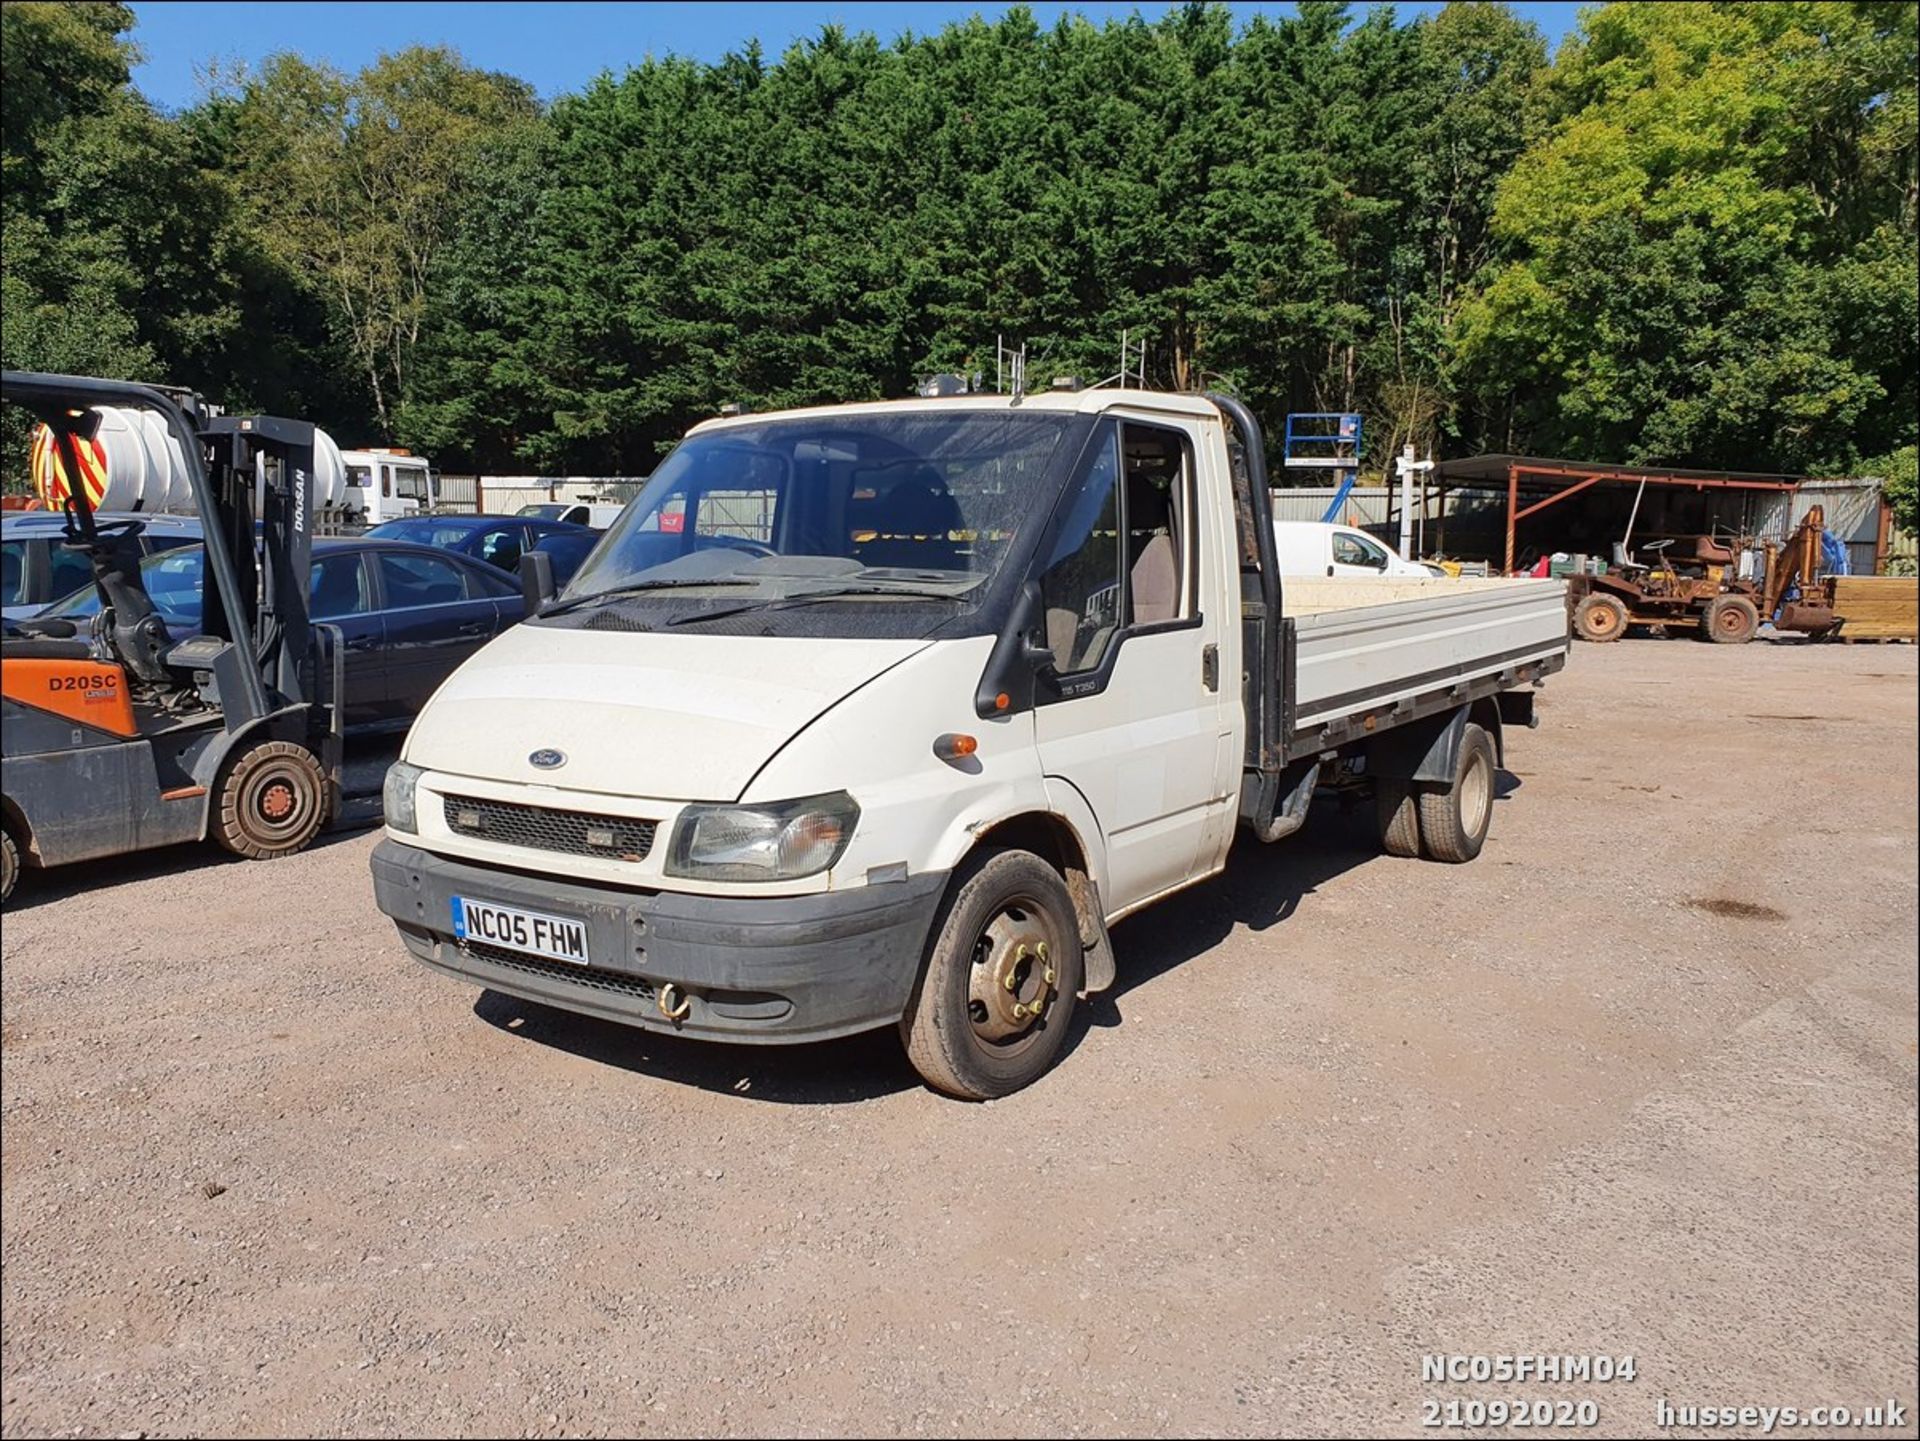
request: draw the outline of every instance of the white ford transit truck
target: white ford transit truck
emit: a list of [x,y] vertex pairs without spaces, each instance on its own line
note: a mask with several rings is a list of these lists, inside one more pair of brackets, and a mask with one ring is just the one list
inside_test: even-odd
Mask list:
[[1387,852],[1464,863],[1482,848],[1508,729],[1532,722],[1533,686],[1565,663],[1570,632],[1561,580],[1283,580],[1275,559],[1263,439],[1246,407],[1226,396],[1096,389],[845,405],[711,420],[691,430],[556,599],[535,556],[522,575],[539,612],[477,653],[433,695],[386,780],[386,833],[371,859],[377,901],[416,958],[470,984],[638,1026],[730,1041],[799,1043],[896,1024],[912,1062],[931,1085],[962,1098],[995,1098],[1032,1082],[1059,1056],[1079,999],[1114,980],[1113,922],[1222,870],[1237,831],[1274,842],[1300,827],[1316,789],[1371,790]]

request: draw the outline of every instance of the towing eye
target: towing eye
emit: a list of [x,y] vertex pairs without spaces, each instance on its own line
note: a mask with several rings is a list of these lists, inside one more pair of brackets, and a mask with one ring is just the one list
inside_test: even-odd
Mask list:
[[691,1002],[675,983],[667,982],[661,987],[657,995],[657,1005],[662,1015],[670,1021],[677,1023],[685,1019],[691,1013]]

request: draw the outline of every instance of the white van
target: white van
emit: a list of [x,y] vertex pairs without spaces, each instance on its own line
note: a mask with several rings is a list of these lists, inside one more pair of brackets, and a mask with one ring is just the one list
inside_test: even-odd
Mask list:
[[[1563,580],[1283,579],[1274,558],[1264,453],[1256,420],[1232,397],[1099,389],[1028,396],[961,396],[758,414],[703,423],[674,450],[555,602],[545,598],[537,552],[522,572],[538,610],[464,664],[430,699],[385,781],[385,837],[371,856],[375,898],[420,962],[462,982],[641,1027],[739,1042],[798,1043],[896,1024],[912,1061],[933,1086],[966,1098],[1001,1096],[1037,1078],[1062,1053],[1079,997],[1114,981],[1110,923],[1222,870],[1237,830],[1271,842],[1298,831],[1317,788],[1372,795],[1388,853],[1464,863],[1478,854],[1493,815],[1505,734],[1532,719],[1533,686],[1564,663],[1570,645]],[[1503,883],[1478,883],[1491,906]]]
[[1282,575],[1366,578],[1380,576],[1419,579],[1445,575],[1439,568],[1408,560],[1364,531],[1344,525],[1297,521],[1275,521],[1273,528]]
[[526,504],[517,509],[517,516],[581,525],[597,530],[604,530],[611,526],[625,507],[619,503],[608,503],[553,501]]

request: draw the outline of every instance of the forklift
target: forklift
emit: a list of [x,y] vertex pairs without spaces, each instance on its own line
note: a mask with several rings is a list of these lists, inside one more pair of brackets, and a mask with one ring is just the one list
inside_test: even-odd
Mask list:
[[[89,618],[8,621],[0,646],[0,899],[10,895],[20,872],[209,837],[238,856],[269,860],[299,852],[338,814],[344,653],[338,627],[311,623],[308,609],[315,429],[306,422],[260,416],[221,416],[192,393],[121,381],[9,371],[0,376],[0,398],[44,424],[54,466],[63,483],[66,542],[87,556],[102,606]],[[99,406],[142,407],[157,414],[184,456],[203,545],[201,622],[195,635],[172,634],[142,582],[139,518],[96,524],[83,466],[100,424]]]

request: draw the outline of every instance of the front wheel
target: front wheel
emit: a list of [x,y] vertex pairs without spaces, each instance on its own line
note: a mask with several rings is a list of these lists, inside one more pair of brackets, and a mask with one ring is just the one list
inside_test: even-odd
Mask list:
[[4,903],[10,896],[18,878],[20,864],[16,845],[10,833],[0,827],[0,903]]
[[314,838],[326,817],[327,787],[324,773],[311,750],[288,742],[262,741],[247,748],[227,766],[215,796],[212,823],[213,836],[226,850],[250,859],[273,859],[299,852]]
[[942,920],[935,930],[918,990],[900,1028],[910,1060],[930,1086],[962,1099],[985,1100],[1012,1094],[1043,1075],[1059,1057],[1082,983],[1083,954],[1075,908],[1063,879],[1049,864],[1031,852],[1009,849],[982,852],[958,875]]
[[1464,727],[1453,779],[1448,787],[1418,793],[1419,829],[1427,855],[1434,860],[1451,863],[1466,863],[1479,855],[1490,826],[1497,768],[1492,738],[1480,725],[1469,723]]

